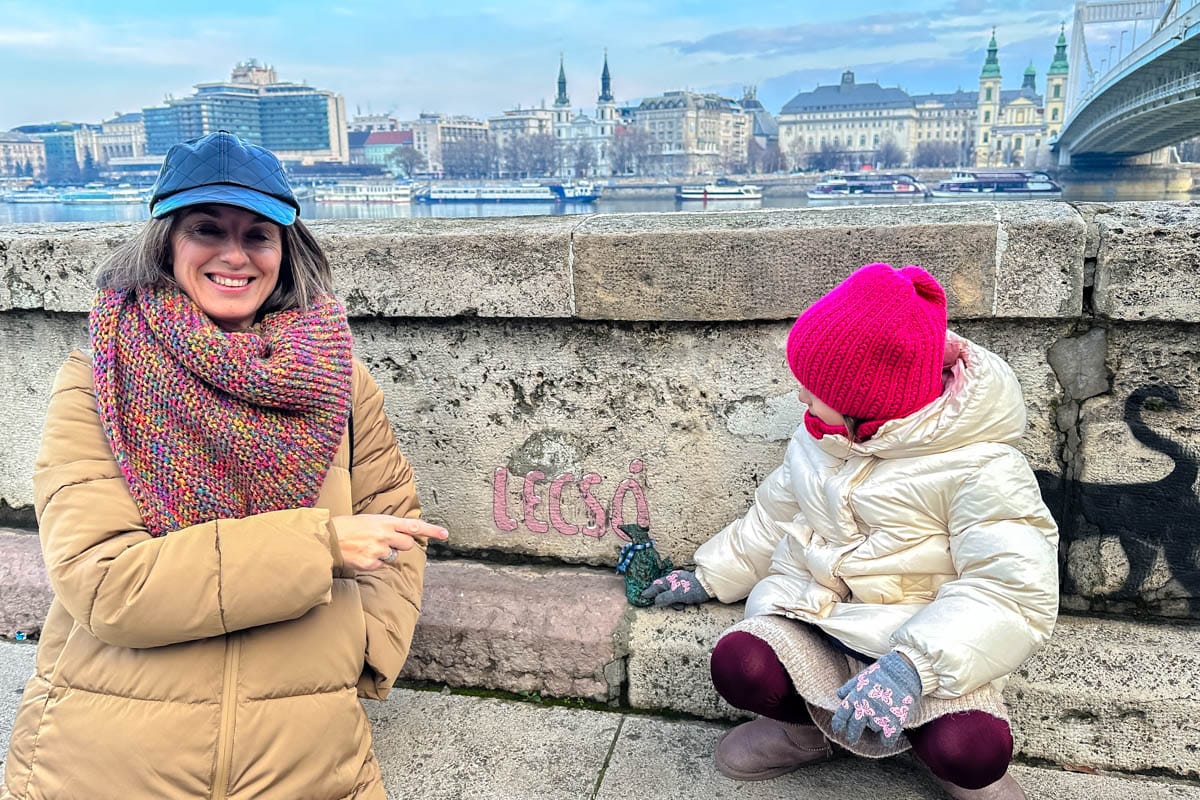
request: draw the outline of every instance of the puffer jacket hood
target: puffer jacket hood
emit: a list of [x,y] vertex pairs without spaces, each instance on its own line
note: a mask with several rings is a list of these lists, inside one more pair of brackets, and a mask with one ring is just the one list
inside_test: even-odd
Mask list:
[[1024,433],[1026,418],[1019,383],[1007,363],[981,346],[954,336],[957,358],[948,368],[943,395],[910,416],[886,422],[869,441],[852,443],[842,434],[815,439],[803,425],[793,435],[783,462],[758,488],[752,509],[696,550],[697,577],[710,594],[728,603],[746,598],[746,615],[779,614],[815,624],[856,651],[875,657],[897,649],[917,665],[925,693],[954,698],[990,682],[998,685],[1050,636],[1057,613],[1058,591],[1057,532],[1026,459],[1015,447]]

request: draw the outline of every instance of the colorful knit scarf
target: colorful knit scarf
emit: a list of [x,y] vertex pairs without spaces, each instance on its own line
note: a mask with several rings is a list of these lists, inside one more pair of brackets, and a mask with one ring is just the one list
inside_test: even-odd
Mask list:
[[100,290],[89,318],[97,405],[105,434],[150,533],[156,537],[200,522],[313,505],[346,426],[351,399],[351,336],[343,307],[330,297],[321,297],[311,309],[268,314],[250,331],[230,333],[220,329],[178,287],[136,290]]

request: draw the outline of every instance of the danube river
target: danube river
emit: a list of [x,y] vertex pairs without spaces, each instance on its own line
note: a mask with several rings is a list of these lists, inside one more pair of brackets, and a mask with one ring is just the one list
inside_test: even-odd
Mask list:
[[[306,220],[359,218],[464,217],[583,214],[592,213],[691,212],[770,208],[797,208],[809,205],[804,197],[768,197],[758,200],[731,200],[682,203],[671,198],[600,199],[592,204],[554,203],[351,204],[301,203],[301,217]],[[29,223],[138,221],[149,217],[146,205],[73,205],[53,203],[0,203],[0,224]],[[1196,198],[1187,194],[1164,194],[1156,196],[1134,196],[1115,198],[1121,200],[1187,200]],[[1064,199],[1071,200],[1068,192]]]

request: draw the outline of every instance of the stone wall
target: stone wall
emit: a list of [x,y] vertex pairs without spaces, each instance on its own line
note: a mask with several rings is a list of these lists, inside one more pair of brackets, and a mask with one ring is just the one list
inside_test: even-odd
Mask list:
[[[1031,420],[1023,445],[1063,528],[1064,605],[1069,609],[1200,618],[1200,518],[1195,447],[1200,431],[1200,282],[1200,209],[1191,204],[1148,203],[1101,205],[1018,203],[470,220],[322,221],[312,225],[330,253],[353,320],[359,354],[381,384],[401,444],[416,466],[427,513],[453,531],[448,555],[607,566],[614,563],[624,521],[648,522],[662,552],[685,564],[698,544],[746,509],[756,485],[777,463],[801,412],[782,353],[790,320],[862,262],[923,264],[947,286],[953,327],[1009,359],[1022,382]],[[32,526],[30,475],[49,388],[65,352],[84,343],[91,269],[136,227],[132,225],[61,225],[0,227],[0,408],[0,523]]]

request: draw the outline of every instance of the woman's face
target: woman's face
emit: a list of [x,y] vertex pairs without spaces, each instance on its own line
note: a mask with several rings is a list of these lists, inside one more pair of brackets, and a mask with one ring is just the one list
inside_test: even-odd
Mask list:
[[253,324],[258,310],[272,293],[278,280],[283,255],[282,228],[274,222],[243,209],[231,206],[211,204],[184,208],[172,229],[171,238],[174,278],[183,291],[222,329],[228,331],[246,330]]
[[823,422],[830,426],[845,425],[843,415],[831,408],[801,385],[798,391],[799,398],[808,408],[811,413]]

